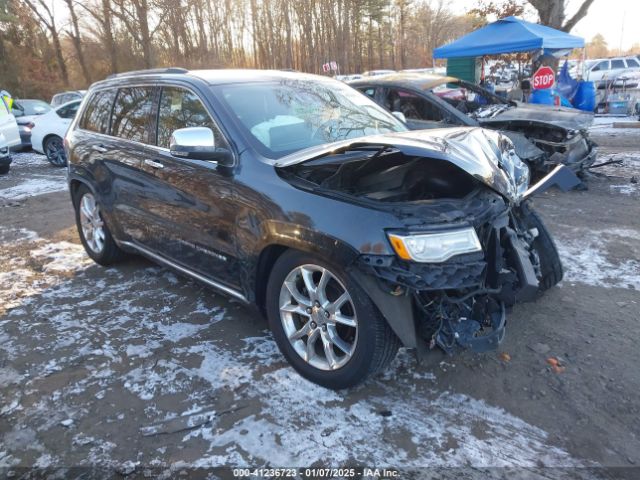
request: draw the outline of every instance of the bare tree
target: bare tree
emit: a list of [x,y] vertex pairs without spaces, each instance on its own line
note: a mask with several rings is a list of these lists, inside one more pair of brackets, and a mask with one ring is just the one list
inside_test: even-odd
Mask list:
[[578,9],[571,18],[565,21],[566,15],[566,7],[569,0],[527,0],[537,11],[542,24],[568,32],[583,18],[585,17],[594,0],[583,0]]
[[71,39],[75,50],[77,59],[82,71],[85,80],[88,85],[92,82],[91,77],[82,49],[82,42],[78,19],[74,6],[74,0],[64,0],[68,8],[71,20],[71,25],[72,29],[66,32]]
[[[44,0],[25,0],[24,0],[26,5],[32,10],[48,31],[51,37],[57,62],[64,85],[68,87],[69,81],[68,72],[64,58],[55,17],[53,9],[53,4],[50,8]],[[40,10],[40,7],[44,12],[43,14]],[[37,4],[33,2],[37,1]]]

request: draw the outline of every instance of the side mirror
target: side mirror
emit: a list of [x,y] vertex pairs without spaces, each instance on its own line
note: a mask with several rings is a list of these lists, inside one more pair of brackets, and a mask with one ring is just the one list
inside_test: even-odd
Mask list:
[[394,112],[391,112],[393,116],[404,123],[408,122],[407,121],[405,116],[402,112],[396,111],[392,111]]
[[212,130],[207,127],[190,127],[176,130],[173,132],[170,140],[170,155],[180,158],[196,160],[214,161],[224,166],[231,166],[233,163],[233,157],[232,152],[228,149],[215,146],[215,138]]

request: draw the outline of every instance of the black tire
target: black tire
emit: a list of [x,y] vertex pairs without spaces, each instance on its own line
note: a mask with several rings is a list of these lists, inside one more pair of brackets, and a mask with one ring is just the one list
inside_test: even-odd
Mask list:
[[0,175],[4,175],[9,173],[10,169],[10,165],[3,165],[1,166],[0,167]]
[[119,248],[115,242],[107,225],[101,213],[98,214],[103,223],[104,239],[102,248],[98,250],[90,246],[90,242],[85,236],[82,224],[80,208],[83,197],[88,195],[94,198],[90,189],[84,185],[80,185],[74,195],[74,202],[76,224],[81,241],[88,255],[97,263],[104,266],[108,266],[121,261],[126,257],[126,253]]
[[43,145],[43,149],[48,160],[53,166],[60,167],[65,167],[67,164],[66,155],[63,146],[63,141],[60,137],[55,135],[51,135],[45,139]]
[[533,248],[537,251],[540,262],[541,277],[538,290],[540,294],[559,283],[563,277],[563,269],[557,247],[550,233],[540,217],[530,206],[526,205],[523,208],[523,220],[529,229],[535,228],[539,232],[532,244]]
[[[343,268],[315,256],[297,251],[289,250],[280,256],[276,262],[269,277],[266,295],[266,310],[270,328],[281,351],[288,361],[298,373],[307,379],[326,388],[337,390],[352,387],[362,382],[370,376],[384,369],[395,357],[401,343],[366,293]],[[288,275],[296,268],[308,264],[323,267],[330,271],[331,275],[341,284],[350,296],[357,320],[357,339],[350,359],[342,366],[334,370],[322,370],[311,365],[297,353],[286,335],[280,312],[280,295],[283,284]]]

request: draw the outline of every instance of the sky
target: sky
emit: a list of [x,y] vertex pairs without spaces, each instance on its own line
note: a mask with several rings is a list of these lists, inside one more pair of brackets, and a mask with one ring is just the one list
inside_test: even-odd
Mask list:
[[[640,30],[637,23],[640,19],[640,0],[595,0],[590,8],[586,17],[581,20],[570,33],[581,36],[590,41],[598,32],[603,35],[608,44],[609,48],[619,48],[621,45],[623,50],[630,48],[633,43],[640,43]],[[476,5],[478,0],[450,0],[447,5],[457,13],[463,13]],[[582,2],[578,0],[569,0],[567,13],[568,17],[572,16]],[[527,20],[537,21],[535,13],[534,12]]]

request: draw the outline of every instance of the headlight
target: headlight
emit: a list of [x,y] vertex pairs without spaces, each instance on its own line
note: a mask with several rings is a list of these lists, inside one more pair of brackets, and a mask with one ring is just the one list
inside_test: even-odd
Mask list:
[[475,252],[482,251],[482,248],[474,228],[471,227],[462,229],[435,233],[408,235],[388,234],[391,243],[397,255],[404,260],[411,260],[423,263],[438,263],[443,262],[456,255]]

